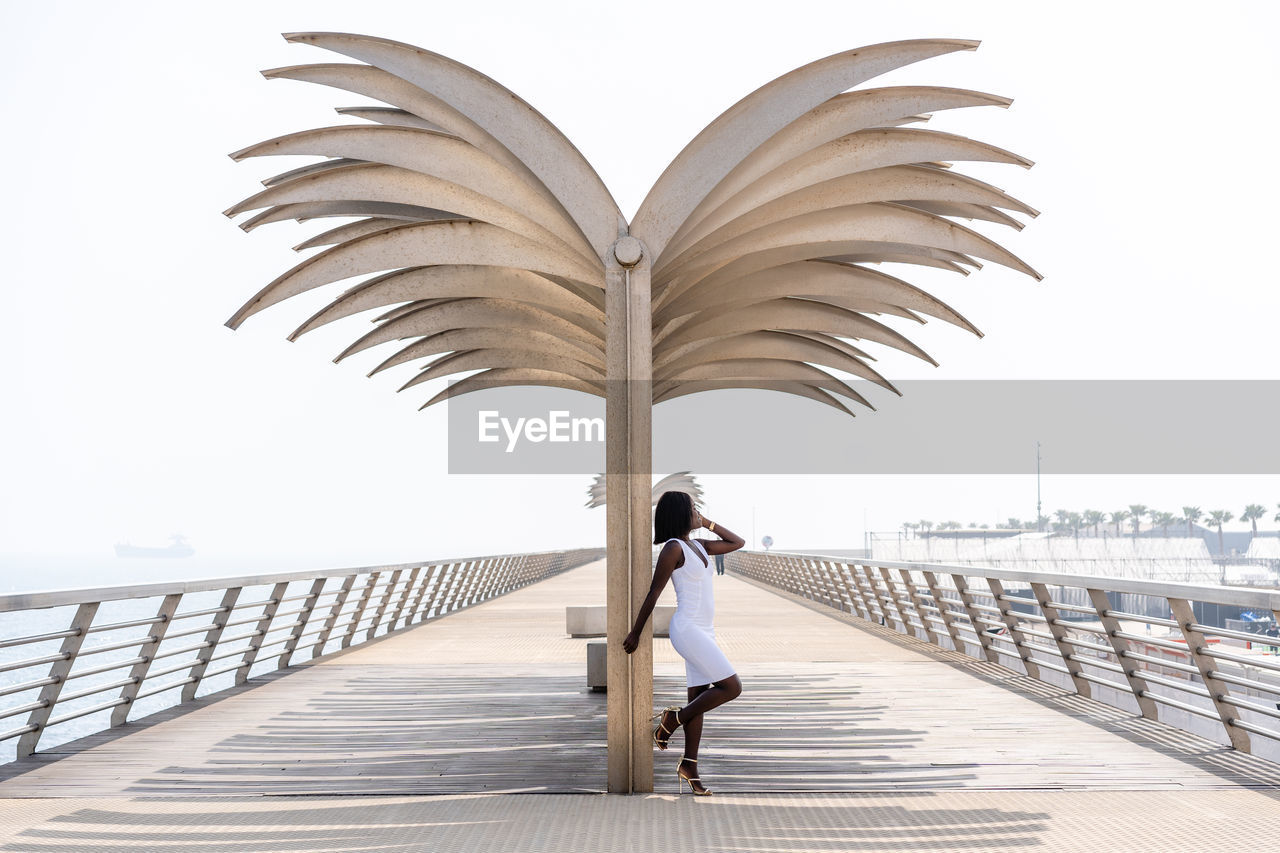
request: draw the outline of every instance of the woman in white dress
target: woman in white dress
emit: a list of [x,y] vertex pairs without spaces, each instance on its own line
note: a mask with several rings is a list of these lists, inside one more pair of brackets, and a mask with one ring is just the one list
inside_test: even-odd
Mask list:
[[[659,749],[666,750],[671,733],[681,725],[684,729],[684,753],[677,769],[677,779],[687,781],[694,794],[711,795],[699,780],[696,764],[705,713],[741,695],[741,680],[714,639],[714,571],[710,555],[729,553],[745,546],[745,540],[700,514],[687,493],[671,491],[662,494],[655,511],[655,544],[664,543],[657,560],[650,591],[639,610],[634,628],[624,640],[624,649],[629,655],[637,648],[641,632],[669,578],[677,593],[677,607],[670,624],[669,635],[672,645],[685,661],[688,705],[667,707],[658,715],[659,723],[652,736]],[[721,538],[689,540],[690,531],[704,527]]]

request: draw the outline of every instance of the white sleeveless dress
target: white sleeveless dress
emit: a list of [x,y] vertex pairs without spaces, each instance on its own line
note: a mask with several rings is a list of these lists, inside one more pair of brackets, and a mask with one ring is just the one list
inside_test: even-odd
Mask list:
[[706,685],[735,675],[735,669],[716,643],[713,622],[714,613],[713,562],[701,544],[691,545],[677,538],[684,552],[684,563],[673,572],[672,580],[677,596],[677,607],[670,623],[669,638],[676,651],[685,660],[687,687]]

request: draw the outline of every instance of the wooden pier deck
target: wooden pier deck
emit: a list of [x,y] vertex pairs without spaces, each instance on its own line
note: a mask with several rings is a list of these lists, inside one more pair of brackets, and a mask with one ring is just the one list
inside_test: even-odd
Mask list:
[[[207,699],[0,767],[0,830],[9,832],[4,850],[111,849],[105,841],[133,832],[164,834],[185,821],[227,832],[249,820],[257,832],[274,819],[296,827],[295,848],[278,834],[269,849],[365,849],[343,841],[414,827],[433,847],[370,844],[366,849],[441,849],[472,818],[478,849],[616,849],[608,831],[613,812],[677,800],[674,770],[683,743],[678,732],[669,751],[655,754],[655,793],[622,797],[561,797],[605,791],[605,696],[585,687],[585,643],[564,631],[564,606],[604,601],[604,564],[599,561],[474,607]],[[841,826],[875,850],[917,824],[909,814],[930,812],[943,823],[910,842],[911,849],[956,849],[956,817],[971,807],[970,832],[995,832],[992,850],[1044,845],[1049,836],[1110,808],[1166,831],[1214,828],[1207,850],[1239,834],[1280,831],[1280,766],[803,601],[729,574],[717,579],[717,636],[744,683],[744,695],[707,716],[698,767],[715,796],[697,802],[723,810],[715,819],[753,838],[705,849],[846,849],[821,827]],[[591,833],[572,835],[574,846],[554,847],[557,830],[548,826],[527,845],[484,847],[480,838],[503,838],[513,814],[539,810],[601,828],[598,846],[585,846]],[[655,643],[655,707],[685,702],[683,663],[664,637]],[[752,834],[753,822],[773,809],[788,827],[809,826],[813,834]],[[1142,844],[1101,846],[1105,849],[1175,849]],[[1069,832],[1072,845],[1094,836],[1079,827]],[[474,795],[552,794],[534,799]],[[756,818],[732,816],[754,803]],[[641,812],[615,818],[632,826]],[[317,821],[301,828],[303,813]]]

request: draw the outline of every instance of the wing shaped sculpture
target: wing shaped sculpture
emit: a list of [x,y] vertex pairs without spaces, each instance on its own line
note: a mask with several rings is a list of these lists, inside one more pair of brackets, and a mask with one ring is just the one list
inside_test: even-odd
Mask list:
[[1016,215],[1037,213],[996,188],[956,172],[951,163],[968,160],[1030,166],[1027,160],[984,143],[922,128],[932,111],[1009,103],[1007,99],[968,90],[922,86],[859,87],[870,80],[911,63],[977,46],[977,42],[942,39],[892,42],[845,51],[794,70],[748,95],[712,122],[670,163],[629,224],[595,171],[557,128],[527,103],[483,74],[438,54],[386,39],[333,32],[285,36],[355,60],[275,69],[265,76],[305,81],[351,92],[376,103],[338,109],[348,123],[285,135],[234,153],[233,158],[306,154],[320,159],[265,180],[265,189],[226,212],[251,215],[240,227],[332,217],[342,220],[295,248],[314,253],[256,293],[226,324],[234,328],[269,305],[342,281],[350,285],[292,332],[291,339],[356,313],[375,311],[374,326],[339,353],[337,361],[372,347],[399,342],[370,373],[429,358],[401,390],[444,376],[468,373],[423,405],[502,384],[556,386],[606,398],[608,697],[609,791],[652,791],[652,757],[644,725],[653,700],[652,648],[641,643],[629,661],[622,640],[653,572],[647,506],[652,492],[652,404],[720,388],[757,388],[804,396],[848,414],[869,403],[840,373],[898,392],[871,364],[876,344],[935,363],[918,345],[877,317],[934,318],[980,334],[968,320],[924,290],[874,267],[882,263],[925,266],[966,274],[983,259],[1040,277],[994,241],[956,220],[979,220],[1020,229]]
[[[702,491],[691,472],[683,471],[667,475],[652,486],[652,505],[655,506],[662,495],[667,491],[682,491],[688,493],[693,499],[695,506],[701,506]],[[586,508],[595,508],[606,504],[607,483],[606,474],[598,474],[588,491],[589,498]]]
[[274,69],[264,76],[310,82],[350,92],[383,104],[337,110],[359,121],[294,133],[254,145],[230,156],[312,155],[323,159],[265,180],[265,189],[226,211],[231,216],[254,212],[240,227],[333,217],[346,220],[295,247],[317,251],[262,289],[228,320],[233,329],[262,309],[312,289],[355,280],[291,334],[290,339],[357,313],[381,308],[372,328],[352,342],[335,360],[384,344],[400,344],[369,373],[428,358],[400,390],[455,373],[473,372],[423,404],[495,385],[553,385],[605,397],[605,255],[620,235],[631,233],[649,249],[652,265],[652,403],[718,387],[766,388],[804,396],[853,414],[851,403],[871,406],[855,388],[827,371],[840,371],[899,393],[872,365],[871,343],[896,349],[937,364],[922,348],[875,317],[935,318],[981,335],[967,319],[922,289],[873,267],[884,262],[929,266],[966,274],[983,259],[1040,277],[1017,257],[957,220],[981,220],[1021,229],[1017,215],[1037,212],[996,188],[951,169],[952,162],[970,160],[1029,166],[1030,161],[985,143],[920,127],[935,110],[1010,104],[1009,99],[967,90],[924,86],[856,88],[879,75],[921,60],[978,46],[974,41],[943,39],[902,41],[857,48],[816,61],[770,82],[731,107],[693,140],[659,178],[629,226],[598,174],[563,134],[535,109],[487,76],[441,55],[390,40],[342,33],[298,33],[285,36],[356,60]]

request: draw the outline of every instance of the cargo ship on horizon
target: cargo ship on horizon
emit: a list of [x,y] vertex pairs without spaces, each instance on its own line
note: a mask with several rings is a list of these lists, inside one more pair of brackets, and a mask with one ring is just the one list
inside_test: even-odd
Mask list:
[[117,557],[131,558],[140,557],[188,557],[194,555],[194,550],[187,542],[186,538],[178,533],[170,537],[171,544],[165,547],[143,546],[135,546],[127,543],[114,545]]

